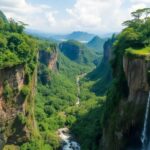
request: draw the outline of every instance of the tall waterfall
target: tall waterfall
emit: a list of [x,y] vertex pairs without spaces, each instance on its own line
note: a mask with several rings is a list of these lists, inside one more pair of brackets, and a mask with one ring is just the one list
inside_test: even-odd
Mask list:
[[149,91],[148,101],[147,102],[146,109],[145,113],[144,124],[141,137],[142,146],[142,150],[148,150],[147,147],[148,143],[147,134],[147,130],[148,118],[149,114],[150,102],[150,93]]

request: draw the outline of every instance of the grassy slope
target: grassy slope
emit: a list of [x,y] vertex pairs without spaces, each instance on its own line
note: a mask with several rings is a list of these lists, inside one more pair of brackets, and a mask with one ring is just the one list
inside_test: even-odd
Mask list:
[[145,56],[149,56],[150,54],[150,47],[144,47],[146,48],[138,49],[128,48],[126,51],[126,55],[129,56],[134,56],[132,57],[136,56],[134,57],[138,56],[136,57]]

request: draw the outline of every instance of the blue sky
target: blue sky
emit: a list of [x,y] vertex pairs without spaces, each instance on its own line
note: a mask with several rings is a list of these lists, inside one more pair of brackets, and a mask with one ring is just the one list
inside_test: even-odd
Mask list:
[[43,32],[56,33],[56,34],[61,33],[61,34],[79,30],[81,31],[85,31],[98,34],[102,34],[112,32],[119,32],[123,28],[121,24],[124,21],[131,18],[130,15],[131,12],[139,8],[150,7],[150,0],[0,0],[0,9],[5,13],[8,18],[13,18],[18,21],[22,21],[28,24],[28,28],[38,30]]

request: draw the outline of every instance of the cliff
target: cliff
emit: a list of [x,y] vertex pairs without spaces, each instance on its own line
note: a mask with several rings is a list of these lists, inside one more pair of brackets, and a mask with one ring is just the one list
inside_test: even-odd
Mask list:
[[89,73],[88,77],[90,80],[94,80],[96,81],[94,85],[92,86],[91,90],[97,94],[98,95],[104,95],[106,92],[108,88],[109,87],[112,80],[112,73],[110,63],[110,61],[112,53],[112,48],[113,44],[115,41],[115,36],[113,36],[113,37],[109,39],[104,43],[103,50],[103,57],[101,63],[97,66],[95,70],[94,70],[90,73]]
[[86,64],[90,65],[97,64],[97,58],[98,58],[96,54],[95,54],[93,50],[90,49],[84,44],[74,40],[69,40],[64,42],[63,42],[59,44],[59,48],[62,53],[72,61],[73,61],[80,64]]
[[[118,34],[116,41],[113,48],[113,56],[111,60],[111,63],[113,75],[113,80],[112,84],[107,93],[107,97],[106,102],[103,109],[104,113],[102,117],[103,130],[103,134],[101,142],[101,147],[105,150],[119,150],[138,149],[142,149],[141,135],[142,133],[147,101],[148,101],[149,89],[150,89],[149,84],[150,55],[150,51],[149,30],[145,31],[146,27],[150,25],[149,18],[145,17],[139,17],[138,21],[133,14],[139,13],[139,10],[136,11],[131,13],[133,18],[133,19],[124,22],[125,27],[120,34]],[[147,9],[141,9],[142,16],[146,14]],[[149,125],[150,121],[148,117],[148,124],[146,128],[148,132],[150,130]],[[149,138],[149,133],[147,137]]]
[[81,55],[83,52],[83,50],[80,43],[76,41],[71,40],[69,41],[60,43],[59,47],[62,53],[70,59],[70,60],[77,61],[79,60]]
[[41,50],[39,53],[39,61],[47,66],[49,66],[47,67],[51,70],[57,70],[57,62],[58,54],[56,50],[51,51],[53,52],[44,51],[46,50]]
[[[148,71],[150,68],[150,62],[145,60],[146,59],[138,58],[130,58],[126,56],[124,56],[123,61],[123,66],[125,74],[128,84],[129,90],[129,94],[128,101],[133,101],[137,103],[135,104],[144,103],[146,100],[147,102],[147,97],[148,93],[149,89],[148,76]],[[145,95],[146,97],[142,97]],[[142,98],[142,102],[141,100]]]
[[34,121],[34,110],[33,112],[34,106],[34,99],[35,89],[34,91],[36,80],[36,75],[35,71],[32,75],[30,83],[28,85],[28,89],[26,83],[27,77],[26,79],[25,65],[23,64],[21,65],[14,66],[10,68],[5,68],[0,70],[0,119],[1,117],[0,124],[0,150],[6,144],[13,144],[17,145],[27,141],[29,140],[33,132],[33,130],[35,131],[36,129]]
[[132,148],[137,148],[141,147],[141,136],[144,120],[144,116],[150,87],[149,86],[148,76],[148,72],[150,68],[150,61],[143,57],[130,57],[126,55],[124,55],[123,60],[123,69],[125,76],[126,82],[127,80],[128,91],[129,92],[125,91],[124,92],[129,94],[125,97],[120,98],[118,105],[116,102],[115,108],[112,113],[107,125],[103,131],[103,140],[102,138],[103,143],[101,147],[106,150],[111,148],[112,146],[112,150],[126,150],[129,148],[134,149]]

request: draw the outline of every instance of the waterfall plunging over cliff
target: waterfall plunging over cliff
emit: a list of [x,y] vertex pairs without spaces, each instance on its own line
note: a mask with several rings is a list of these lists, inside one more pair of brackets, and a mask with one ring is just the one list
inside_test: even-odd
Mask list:
[[148,141],[147,134],[147,130],[148,118],[149,114],[150,102],[150,91],[149,94],[147,104],[145,113],[144,124],[141,137],[142,146],[142,150],[149,150]]

